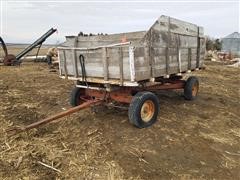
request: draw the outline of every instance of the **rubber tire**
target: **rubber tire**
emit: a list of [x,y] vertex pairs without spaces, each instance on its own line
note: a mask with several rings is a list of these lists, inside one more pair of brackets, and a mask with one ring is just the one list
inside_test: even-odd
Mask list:
[[[145,128],[150,126],[156,122],[160,107],[158,98],[154,93],[150,92],[138,92],[133,98],[131,102],[128,110],[128,114],[130,123],[134,125],[139,128]],[[154,103],[155,107],[154,115],[153,116],[149,122],[144,122],[141,117],[141,108],[145,101],[148,101],[146,100],[150,100]]]
[[70,102],[71,106],[75,107],[76,106],[80,105],[81,104],[80,100],[81,92],[81,88],[75,87],[74,87],[71,93],[70,98]]
[[193,96],[192,92],[192,88],[197,82],[198,90],[199,92],[199,82],[197,77],[193,76],[192,76],[188,78],[185,84],[184,89],[184,96],[186,100],[192,100],[196,99],[197,95],[196,93],[196,96]]

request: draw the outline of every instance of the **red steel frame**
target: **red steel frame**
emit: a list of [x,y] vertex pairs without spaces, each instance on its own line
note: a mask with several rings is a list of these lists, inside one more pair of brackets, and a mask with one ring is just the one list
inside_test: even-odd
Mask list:
[[88,89],[89,88],[84,89],[83,94],[83,96],[88,97],[90,97],[86,99],[91,99],[91,97],[93,97],[97,99],[101,99],[107,102],[112,100],[115,101],[123,103],[127,103],[130,104],[133,97],[137,92],[144,91],[152,91],[176,89],[183,89],[185,84],[185,81],[183,80],[174,80],[172,81],[168,81],[167,83],[159,84],[154,85],[146,87],[121,87],[115,90],[108,92],[104,90]]

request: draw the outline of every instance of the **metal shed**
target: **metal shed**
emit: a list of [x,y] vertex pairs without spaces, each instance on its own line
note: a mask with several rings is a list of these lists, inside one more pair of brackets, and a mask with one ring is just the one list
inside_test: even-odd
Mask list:
[[232,52],[230,53],[234,55],[240,56],[240,33],[236,32],[233,32],[233,33],[223,38],[222,39],[222,51],[228,52]]

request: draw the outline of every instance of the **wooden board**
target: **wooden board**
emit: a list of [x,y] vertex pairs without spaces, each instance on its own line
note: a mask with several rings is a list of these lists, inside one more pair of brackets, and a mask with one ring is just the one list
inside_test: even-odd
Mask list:
[[[69,45],[69,47],[73,47],[72,44],[77,48],[59,48],[60,68],[60,75],[65,76],[74,77],[81,80],[82,72],[82,68],[78,57],[83,54],[85,61],[86,74],[89,80],[98,78],[98,82],[107,83],[116,82],[120,85],[126,85],[126,82],[136,84],[140,81],[148,80],[163,76],[185,72],[188,70],[194,70],[194,69],[203,67],[203,59],[205,51],[205,41],[203,37],[203,28],[193,24],[165,16],[161,16],[148,31],[143,31],[137,32],[95,36],[81,37],[69,37],[65,45]],[[119,45],[111,45],[119,42],[123,36],[126,40],[131,40],[131,43]],[[92,48],[98,46],[100,48]]]

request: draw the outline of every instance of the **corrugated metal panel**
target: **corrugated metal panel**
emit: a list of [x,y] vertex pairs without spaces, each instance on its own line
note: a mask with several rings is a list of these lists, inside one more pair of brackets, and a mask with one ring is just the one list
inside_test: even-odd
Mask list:
[[224,39],[228,38],[232,38],[237,39],[235,38],[240,39],[240,33],[236,32],[233,32],[233,33],[223,38]]
[[227,36],[222,39],[222,50],[225,51],[230,52],[235,55],[239,55],[240,57],[240,33],[236,32],[233,33]]

